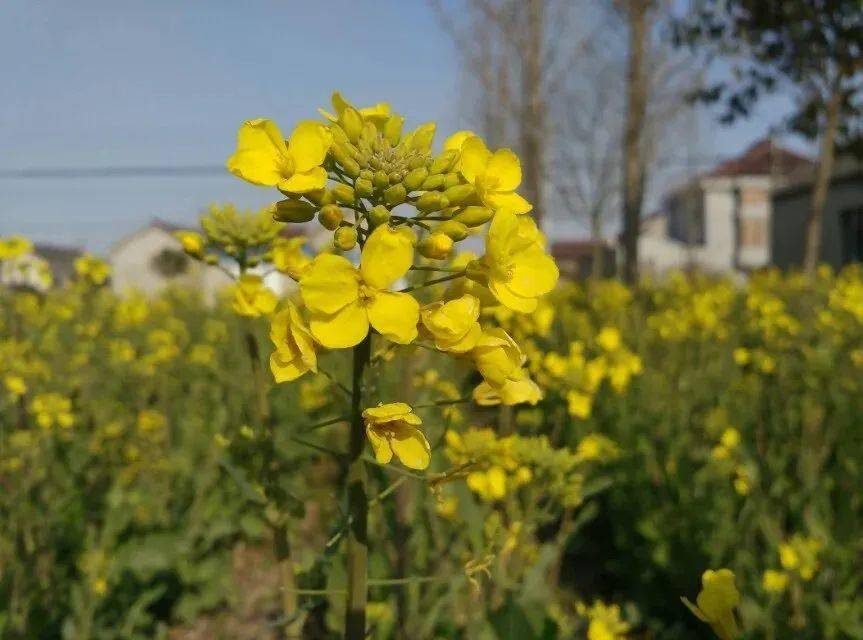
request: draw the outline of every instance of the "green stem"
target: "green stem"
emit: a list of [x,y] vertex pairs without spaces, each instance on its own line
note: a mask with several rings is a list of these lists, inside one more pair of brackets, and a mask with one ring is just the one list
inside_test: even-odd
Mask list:
[[346,640],[364,640],[366,631],[366,617],[368,562],[367,517],[368,513],[367,472],[363,458],[366,437],[362,416],[362,392],[364,371],[369,362],[371,337],[367,336],[361,343],[354,348],[353,359],[351,419],[346,480],[347,486],[348,512],[350,520],[347,543],[347,581],[345,635]]
[[399,292],[404,293],[413,291],[421,288],[463,277],[465,274],[464,270],[459,272],[438,278],[432,279],[420,284],[401,289]]

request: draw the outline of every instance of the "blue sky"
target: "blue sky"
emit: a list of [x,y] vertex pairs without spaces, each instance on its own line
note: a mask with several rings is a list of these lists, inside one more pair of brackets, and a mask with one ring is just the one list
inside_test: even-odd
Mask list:
[[[0,109],[0,170],[151,165],[205,165],[221,163],[231,153],[238,125],[249,117],[271,117],[287,129],[298,119],[315,116],[316,106],[326,106],[334,88],[361,105],[386,99],[415,122],[436,119],[443,131],[466,125],[465,106],[459,96],[460,74],[454,50],[425,0],[335,0],[307,2],[296,0],[127,0],[1,0],[0,5],[0,85],[4,88]],[[37,240],[82,246],[98,252],[155,217],[190,224],[207,203],[230,201],[252,208],[274,200],[274,192],[249,185],[227,175],[210,177],[106,178],[0,180],[0,234],[23,233]],[[760,117],[730,130],[707,129],[708,143],[718,155],[730,154],[764,133],[773,106],[767,104]]]

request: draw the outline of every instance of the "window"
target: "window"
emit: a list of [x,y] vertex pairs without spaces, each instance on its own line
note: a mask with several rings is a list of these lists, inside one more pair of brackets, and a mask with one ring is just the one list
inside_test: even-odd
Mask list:
[[693,197],[679,197],[669,200],[667,204],[668,214],[668,233],[671,238],[687,245],[697,245],[701,246],[705,244],[705,225],[703,208],[697,205]]
[[842,244],[842,261],[844,265],[853,262],[863,262],[863,207],[854,209],[846,210],[841,213]]
[[742,218],[740,221],[740,233],[739,237],[741,246],[751,246],[760,247],[765,244],[765,221],[760,218]]

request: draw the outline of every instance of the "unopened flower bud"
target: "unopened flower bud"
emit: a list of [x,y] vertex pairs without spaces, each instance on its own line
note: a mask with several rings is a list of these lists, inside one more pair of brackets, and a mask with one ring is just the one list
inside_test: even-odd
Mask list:
[[355,200],[355,195],[354,190],[351,186],[339,183],[334,185],[332,188],[333,195],[336,201],[343,204],[353,204]]
[[427,191],[420,196],[416,202],[415,205],[418,210],[422,212],[431,212],[440,210],[446,206],[444,196],[440,192],[434,191]]
[[334,203],[335,199],[331,191],[327,189],[320,189],[304,194],[306,198],[310,200],[319,206],[323,206],[329,204]]
[[334,237],[334,246],[341,251],[348,251],[354,248],[357,242],[357,230],[352,226],[342,226],[335,230]]
[[433,159],[429,168],[431,174],[440,174],[448,172],[451,169],[458,157],[459,153],[456,149],[450,149]]
[[374,190],[372,182],[361,178],[357,178],[354,184],[354,189],[357,196],[361,198],[369,198],[373,194]]
[[467,226],[454,220],[450,220],[443,222],[436,228],[436,232],[445,234],[453,240],[457,242],[465,239],[469,235],[469,230]]
[[286,199],[277,202],[272,205],[272,209],[274,219],[281,222],[298,223],[308,222],[314,217],[316,208],[313,204],[299,199]]
[[374,176],[374,172],[368,169],[364,169],[360,171],[359,177],[372,181],[373,181]]
[[377,205],[373,207],[369,213],[369,220],[373,226],[378,226],[389,221],[391,214],[390,210],[382,205]]
[[379,170],[374,173],[373,183],[376,188],[380,189],[384,189],[390,185],[388,176],[386,172],[382,170]]
[[462,184],[447,188],[444,192],[444,194],[448,199],[451,205],[458,205],[475,195],[475,190],[473,186],[469,184]]
[[371,145],[377,138],[377,130],[373,123],[369,122],[365,122],[363,126],[362,131],[360,135],[361,139],[367,142]]
[[428,169],[424,167],[420,167],[410,171],[405,177],[403,181],[406,187],[409,191],[413,191],[419,189],[428,176]]
[[250,256],[252,257],[247,257],[246,261],[246,265],[249,267],[255,267],[259,265],[261,261],[260,257],[254,256]]
[[384,124],[383,132],[385,137],[392,146],[397,146],[401,138],[402,129],[404,121],[404,117],[397,115],[391,115]]
[[391,208],[404,202],[407,196],[407,192],[403,184],[399,183],[391,186],[384,191],[384,200]]
[[419,151],[424,153],[428,152],[431,146],[436,127],[435,123],[431,122],[419,126],[412,134],[409,144],[410,149]]
[[423,239],[417,246],[417,251],[423,256],[430,259],[441,260],[446,258],[452,249],[453,245],[453,239],[443,233],[435,232]]
[[395,184],[401,182],[402,176],[398,171],[393,171],[388,174],[388,180],[390,184]]
[[461,180],[459,174],[454,172],[449,173],[445,174],[445,178],[443,188],[448,189],[457,186],[461,184]]
[[443,188],[445,179],[444,175],[439,174],[437,175],[430,175],[423,183],[420,188],[423,190],[437,190]]
[[468,263],[465,268],[465,275],[470,279],[481,284],[486,285],[488,282],[488,275],[485,268],[480,261],[475,259]]
[[324,227],[329,230],[334,230],[338,228],[344,218],[342,210],[338,205],[332,204],[324,207],[321,210],[318,214],[318,222]]
[[493,216],[493,211],[487,207],[477,206],[467,206],[459,214],[455,215],[453,219],[464,224],[469,227],[477,227],[489,221]]
[[363,119],[359,112],[351,106],[347,106],[342,112],[339,119],[339,123],[350,141],[356,142],[360,138],[363,127]]
[[344,130],[340,126],[330,125],[329,129],[332,135],[333,141],[335,143],[348,143],[349,141],[347,136]]
[[427,155],[413,155],[408,162],[409,169],[413,170],[421,167],[425,167],[427,163]]
[[206,264],[211,265],[215,265],[217,264],[219,259],[217,255],[213,254],[206,254],[203,259]]

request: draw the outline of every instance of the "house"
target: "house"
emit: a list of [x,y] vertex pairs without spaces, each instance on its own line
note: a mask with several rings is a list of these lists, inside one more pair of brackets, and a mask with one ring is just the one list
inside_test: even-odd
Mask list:
[[790,150],[777,146],[768,139],[754,144],[739,156],[721,163],[711,171],[696,177],[667,195],[659,211],[643,220],[638,250],[642,273],[661,273],[671,269],[697,269],[709,272],[733,272],[744,274],[772,263],[771,241],[774,218],[770,194],[786,185],[811,175],[814,166],[811,160]]
[[[820,262],[839,268],[853,262],[863,262],[863,163],[845,159],[836,164],[826,200],[822,222]],[[771,237],[771,248],[774,264],[782,268],[802,267],[803,262],[806,230],[812,199],[812,183],[810,179],[778,190],[773,195],[772,204],[776,219],[783,223],[773,225]]]
[[169,285],[187,286],[200,291],[204,299],[210,302],[214,301],[219,290],[230,284],[232,280],[216,266],[209,266],[185,256],[180,243],[172,234],[185,228],[160,220],[153,220],[149,225],[121,239],[112,246],[109,259],[112,269],[112,285],[115,292],[122,294],[133,291],[155,296]]
[[41,243],[34,244],[32,253],[25,255],[0,263],[0,284],[10,287],[27,289],[33,291],[44,292],[53,287],[61,287],[74,277],[74,262],[83,252],[77,248]]

